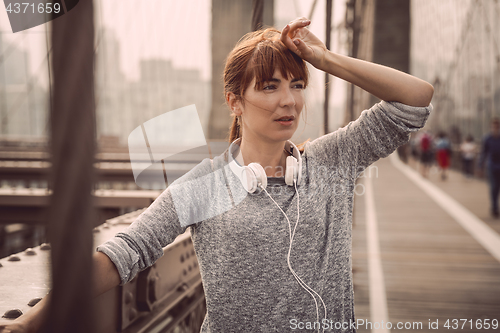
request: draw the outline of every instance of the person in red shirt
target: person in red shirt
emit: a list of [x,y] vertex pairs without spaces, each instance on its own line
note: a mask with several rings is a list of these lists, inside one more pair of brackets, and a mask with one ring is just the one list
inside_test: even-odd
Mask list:
[[436,160],[441,172],[441,179],[444,180],[447,178],[447,170],[450,165],[451,145],[444,132],[440,132],[437,139],[435,140]]
[[431,135],[427,132],[425,132],[421,135],[420,140],[420,152],[421,172],[423,177],[427,178],[430,166],[431,166],[433,160],[432,143],[432,139]]

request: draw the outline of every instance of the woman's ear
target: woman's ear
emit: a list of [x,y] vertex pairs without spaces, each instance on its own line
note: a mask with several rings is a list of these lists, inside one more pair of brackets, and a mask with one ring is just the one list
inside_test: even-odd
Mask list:
[[226,101],[228,105],[231,110],[236,116],[240,116],[242,113],[241,102],[239,98],[233,93],[232,92],[228,92],[227,94],[226,92]]

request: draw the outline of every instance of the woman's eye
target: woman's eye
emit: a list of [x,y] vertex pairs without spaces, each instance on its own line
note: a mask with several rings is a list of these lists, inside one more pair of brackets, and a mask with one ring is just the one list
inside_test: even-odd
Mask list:
[[293,87],[297,89],[304,89],[304,85],[300,83],[301,84],[295,84]]
[[275,90],[277,88],[276,85],[271,84],[269,85],[264,85],[263,90]]

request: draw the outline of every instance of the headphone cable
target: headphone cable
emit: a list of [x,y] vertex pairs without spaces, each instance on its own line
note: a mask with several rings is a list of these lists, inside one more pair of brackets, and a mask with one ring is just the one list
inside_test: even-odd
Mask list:
[[[291,223],[285,212],[283,210],[270,195],[264,187],[260,186],[269,197],[274,203],[278,207],[285,217],[288,223],[290,235],[290,244],[287,259],[288,266],[292,274],[295,278],[301,287],[309,293],[313,299],[315,303],[316,309],[317,321],[319,324],[319,309],[317,300],[313,293],[318,296],[322,303],[325,311],[325,320],[327,317],[327,311],[326,306],[321,296],[304,282],[292,268],[291,265],[290,258],[293,241],[299,220],[299,193],[298,193],[296,180],[294,178],[294,186],[297,196],[297,221],[294,227],[293,234],[291,228]],[[323,330],[324,333],[324,327]]]

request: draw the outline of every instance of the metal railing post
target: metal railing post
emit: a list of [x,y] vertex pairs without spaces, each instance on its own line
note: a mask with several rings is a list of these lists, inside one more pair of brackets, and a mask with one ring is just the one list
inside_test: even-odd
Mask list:
[[94,72],[94,46],[93,1],[83,0],[75,8],[62,16],[52,21],[52,43],[53,95],[50,121],[51,129],[51,156],[52,162],[51,179],[53,190],[49,212],[48,234],[52,247],[52,299],[44,331],[52,333],[70,332],[75,333],[94,332],[91,305],[92,299],[91,282],[92,222],[95,217],[92,196],[94,177],[95,133]]

